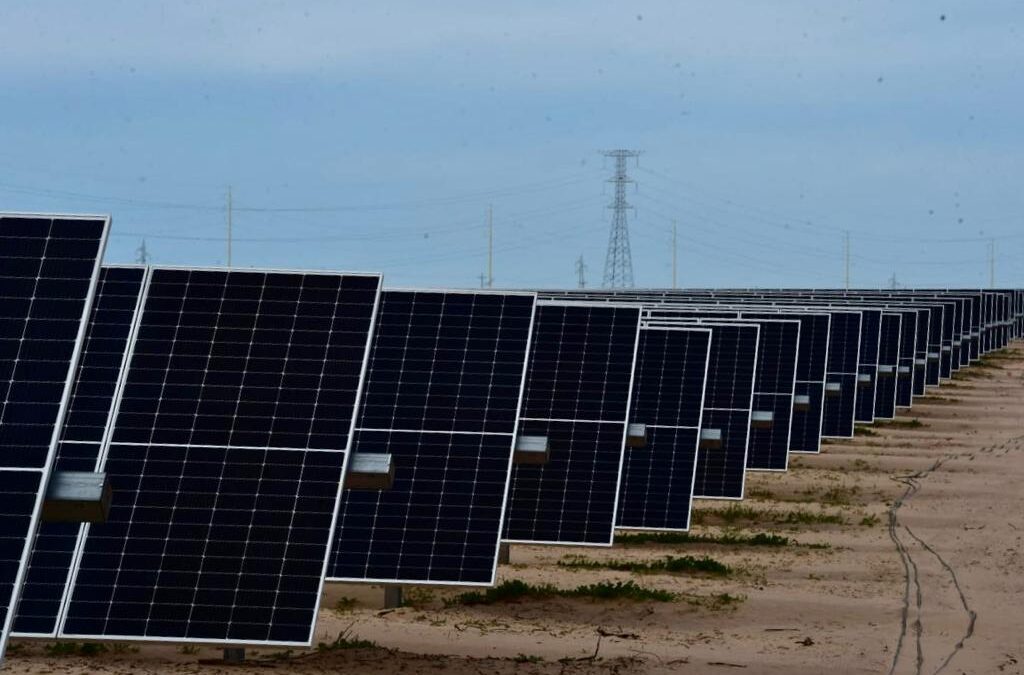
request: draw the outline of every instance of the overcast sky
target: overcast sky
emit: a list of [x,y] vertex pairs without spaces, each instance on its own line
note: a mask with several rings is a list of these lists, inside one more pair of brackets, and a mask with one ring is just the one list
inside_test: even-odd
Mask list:
[[988,285],[990,238],[995,240],[996,283],[1024,285],[1024,5],[1015,1],[795,2],[390,2],[102,2],[5,0],[0,11],[0,210],[112,213],[114,228],[107,261],[131,263],[143,238],[155,264],[224,264],[226,187],[233,186],[235,265],[382,271],[390,285],[473,286],[486,266],[486,208],[494,208],[495,286],[575,286],[574,260],[583,255],[589,285],[600,285],[608,234],[611,166],[599,153],[608,148],[642,149],[629,214],[635,280],[642,287],[671,284],[671,221],[677,220],[680,286],[837,286],[843,284],[843,238],[850,231],[853,285],[964,285]]

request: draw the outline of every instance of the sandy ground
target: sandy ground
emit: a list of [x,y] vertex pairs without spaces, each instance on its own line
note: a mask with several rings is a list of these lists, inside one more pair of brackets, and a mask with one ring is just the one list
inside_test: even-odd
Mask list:
[[[336,647],[280,653],[249,649],[245,665],[226,666],[213,648],[110,645],[98,655],[56,654],[51,644],[13,642],[6,668],[10,673],[243,673],[273,670],[301,673],[667,673],[888,673],[933,673],[951,658],[943,673],[1022,673],[1024,667],[1024,563],[1021,543],[1024,527],[1024,346],[1019,345],[922,400],[911,413],[852,440],[827,443],[821,455],[795,458],[788,473],[754,473],[748,479],[748,499],[737,505],[708,501],[697,503],[695,535],[774,533],[789,538],[789,545],[774,547],[713,543],[651,544],[600,549],[516,546],[499,577],[569,589],[599,581],[628,581],[677,595],[669,602],[573,598],[527,599],[483,605],[444,604],[464,589],[407,587],[405,607],[382,611],[383,591],[379,586],[329,586],[317,630],[324,644],[345,637]],[[707,556],[732,568],[728,576],[568,568],[557,564],[576,554],[595,561],[654,561],[669,556]]]

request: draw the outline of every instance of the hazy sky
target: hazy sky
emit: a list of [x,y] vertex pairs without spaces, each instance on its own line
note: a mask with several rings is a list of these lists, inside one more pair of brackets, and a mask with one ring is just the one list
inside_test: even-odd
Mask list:
[[996,283],[1024,285],[1024,5],[1017,1],[791,2],[377,2],[104,2],[5,0],[0,8],[0,210],[112,213],[114,226],[107,261],[131,262],[143,237],[155,264],[223,264],[226,186],[234,188],[235,265],[384,271],[390,285],[472,286],[486,267],[486,209],[494,205],[496,286],[575,286],[574,261],[582,254],[590,284],[600,285],[608,234],[611,166],[598,151],[618,147],[643,150],[628,198],[636,284],[663,287],[671,282],[671,222],[678,220],[679,283],[685,286],[841,286],[844,230],[850,230],[853,285],[939,285],[988,285],[988,240],[996,238]]

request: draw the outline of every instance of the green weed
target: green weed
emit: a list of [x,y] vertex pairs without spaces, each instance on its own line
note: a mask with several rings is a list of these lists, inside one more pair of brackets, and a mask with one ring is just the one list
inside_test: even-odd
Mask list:
[[644,588],[631,581],[623,582],[603,582],[580,586],[573,589],[561,589],[548,584],[534,585],[518,580],[509,580],[493,588],[460,594],[444,601],[446,607],[461,605],[467,606],[486,605],[529,599],[540,600],[558,597],[564,598],[623,599],[638,601],[650,600],[664,602],[673,600],[675,596],[667,591]]
[[715,576],[727,576],[732,574],[732,569],[724,564],[706,556],[701,557],[685,556],[680,557],[668,556],[652,562],[642,562],[619,560],[610,560],[604,561],[591,559],[580,556],[568,556],[556,564],[561,567],[577,569],[607,569],[617,571],[626,571],[636,573],[659,573],[663,572],[674,573],[703,574]]

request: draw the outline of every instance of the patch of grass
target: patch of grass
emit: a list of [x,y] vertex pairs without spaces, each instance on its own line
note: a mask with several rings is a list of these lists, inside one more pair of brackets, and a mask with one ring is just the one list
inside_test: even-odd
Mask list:
[[372,641],[351,637],[347,630],[338,635],[333,641],[328,643],[322,642],[318,643],[317,648],[318,652],[326,652],[356,649],[369,649],[378,647],[377,643]]
[[848,470],[867,472],[876,472],[880,470],[877,467],[864,459],[858,458],[853,460],[851,467]]
[[753,535],[744,535],[728,532],[717,535],[705,534],[696,534],[681,532],[640,532],[618,535],[615,540],[616,544],[626,546],[639,546],[649,544],[660,544],[665,545],[694,543],[699,544],[745,545],[754,546],[787,546],[793,543],[787,537],[771,534],[760,533]]
[[81,656],[88,657],[97,656],[108,651],[107,646],[101,643],[56,642],[56,643],[45,645],[44,650],[47,655],[52,657]]
[[339,598],[335,605],[334,610],[338,613],[345,613],[350,611],[358,605],[358,601],[354,598],[344,596]]
[[423,609],[434,603],[436,599],[436,593],[428,587],[403,587],[402,605],[416,609]]
[[918,398],[917,402],[926,404],[945,405],[956,404],[961,402],[960,399],[935,395],[927,395],[922,397]]
[[788,546],[818,549],[826,549],[831,547],[826,543],[800,543],[788,537],[771,533],[742,534],[734,531],[726,531],[721,533],[698,534],[677,532],[643,532],[618,535],[615,540],[615,544],[627,547],[650,545],[676,545],[683,544],[770,547],[784,547]]
[[714,517],[730,524],[740,521],[765,521],[783,525],[802,524],[844,524],[845,520],[841,514],[832,514],[798,510],[788,511],[760,510],[745,506],[733,505],[725,509],[712,509],[694,513],[694,523],[703,524]]
[[200,652],[200,648],[198,645],[188,644],[184,644],[180,646],[178,651],[182,654],[187,655],[194,655]]
[[780,513],[776,522],[789,525],[796,524],[837,524],[841,525],[846,523],[846,519],[839,513],[817,512],[798,510]]
[[998,356],[999,352],[992,353],[982,357],[975,362],[971,363],[969,367],[985,369],[990,369],[1003,370],[1004,367],[994,362],[998,360],[1005,360],[1011,357],[1002,356]]
[[916,418],[910,419],[896,419],[885,421],[877,421],[875,425],[887,427],[905,429],[913,429],[922,428],[928,426]]
[[873,437],[878,436],[878,433],[872,429],[866,426],[860,425],[856,425],[854,431],[854,436]]
[[517,663],[540,663],[544,661],[544,659],[542,656],[534,655],[526,655],[521,653],[514,657],[513,661]]
[[872,514],[862,518],[859,525],[866,527],[873,527],[877,525],[881,522],[879,516]]
[[973,367],[978,364],[972,364],[972,366],[965,369],[962,369],[952,374],[951,379],[956,382],[977,379],[990,379],[994,376],[992,374],[984,371],[984,369],[980,369]]
[[837,486],[828,489],[821,493],[820,498],[820,503],[830,505],[849,505],[854,498],[860,493],[860,488],[857,486],[848,487]]
[[705,574],[713,576],[727,576],[732,574],[732,569],[726,565],[707,556],[698,557],[688,556],[677,557],[667,556],[661,559],[649,562],[614,560],[601,561],[578,556],[567,556],[556,564],[561,567],[579,569],[608,569],[616,571],[626,571],[636,573],[674,573]]
[[771,500],[775,498],[775,494],[770,490],[762,488],[749,488],[746,493],[746,497],[754,499],[760,499]]
[[645,588],[631,581],[623,582],[603,582],[579,586],[572,589],[561,589],[549,584],[534,585],[518,580],[509,580],[493,588],[480,591],[463,593],[444,600],[446,607],[461,605],[467,606],[486,605],[530,599],[539,600],[554,598],[585,598],[605,600],[618,599],[626,599],[636,601],[650,601],[666,602],[674,600],[676,595],[666,591]]
[[719,593],[708,595],[688,595],[684,596],[684,600],[692,606],[699,607],[713,611],[717,611],[725,609],[733,609],[746,600],[746,596],[742,595],[733,595],[729,593]]
[[1024,354],[1019,349],[1013,348],[1004,348],[988,354],[982,357],[981,361],[1002,360],[1013,360],[1020,359]]
[[139,652],[139,648],[137,645],[121,642],[110,643],[109,647],[110,651],[115,654],[126,654]]
[[704,524],[707,518],[712,517],[723,521],[730,524],[739,521],[756,520],[762,512],[749,506],[738,504],[732,504],[726,508],[721,509],[695,510],[692,515],[692,519],[695,524]]

